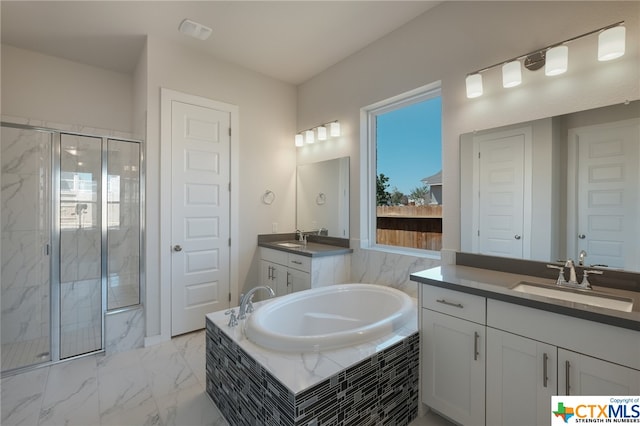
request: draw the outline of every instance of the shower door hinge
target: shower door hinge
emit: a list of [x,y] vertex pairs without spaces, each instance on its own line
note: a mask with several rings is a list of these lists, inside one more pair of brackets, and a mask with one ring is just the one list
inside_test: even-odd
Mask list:
[[232,130],[230,127],[228,130],[228,135],[231,136],[232,134]]
[[231,238],[229,238],[228,241],[228,246],[231,246]]
[[229,291],[228,296],[228,302],[231,302],[231,294]]

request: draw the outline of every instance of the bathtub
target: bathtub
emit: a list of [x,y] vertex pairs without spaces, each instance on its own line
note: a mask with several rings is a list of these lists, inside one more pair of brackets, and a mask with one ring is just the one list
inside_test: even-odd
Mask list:
[[293,293],[264,303],[251,314],[245,323],[245,334],[248,339],[259,346],[282,352],[316,352],[352,346],[376,339],[396,331],[411,321],[415,321],[414,307],[415,301],[405,293],[389,287],[370,284],[342,284]]

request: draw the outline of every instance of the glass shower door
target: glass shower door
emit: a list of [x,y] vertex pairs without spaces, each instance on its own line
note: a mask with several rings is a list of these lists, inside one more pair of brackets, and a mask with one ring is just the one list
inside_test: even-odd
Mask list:
[[60,358],[62,359],[102,349],[102,321],[103,315],[102,302],[103,296],[102,287],[102,228],[102,138],[62,134],[61,139],[60,164],[60,342]]
[[2,183],[1,238],[2,249],[1,254],[1,371],[6,371],[51,360],[50,307],[50,269],[51,203],[52,133],[3,125],[1,129],[1,179]]

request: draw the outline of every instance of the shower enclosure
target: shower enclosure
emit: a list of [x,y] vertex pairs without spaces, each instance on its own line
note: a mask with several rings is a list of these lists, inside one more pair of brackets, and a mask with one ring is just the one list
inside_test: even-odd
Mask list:
[[56,361],[105,349],[104,317],[107,312],[138,305],[140,298],[141,200],[141,142],[2,123],[1,146],[1,267],[1,346],[2,372],[46,362]]

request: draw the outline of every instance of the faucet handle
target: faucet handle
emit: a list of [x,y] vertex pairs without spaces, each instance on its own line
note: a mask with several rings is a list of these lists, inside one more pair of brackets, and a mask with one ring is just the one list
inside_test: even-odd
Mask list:
[[582,281],[580,285],[583,288],[587,289],[591,289],[591,285],[589,281],[588,280],[588,275],[591,274],[602,275],[604,271],[594,270],[590,270],[584,269],[583,272],[583,277]]
[[246,313],[250,313],[254,312],[254,308],[251,298],[252,300],[252,296],[247,302],[246,310],[245,311]]
[[238,325],[238,322],[237,317],[235,311],[235,309],[232,309],[225,312],[225,315],[227,315],[231,318],[229,318],[228,327],[234,327]]
[[556,285],[560,286],[566,284],[566,282],[564,276],[564,266],[562,266],[547,264],[546,267],[550,269],[557,269],[559,272],[559,274],[556,281]]

